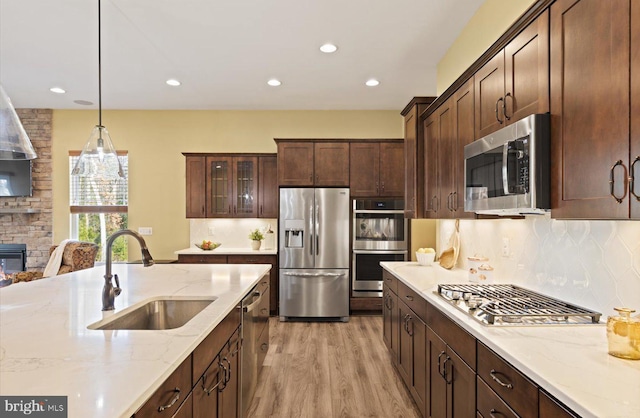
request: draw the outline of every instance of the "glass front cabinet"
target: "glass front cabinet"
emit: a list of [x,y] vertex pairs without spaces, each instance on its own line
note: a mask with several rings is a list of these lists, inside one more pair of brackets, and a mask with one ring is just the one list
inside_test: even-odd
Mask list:
[[249,217],[253,218],[258,216],[258,207],[257,203],[258,191],[258,157],[206,156],[206,168],[207,210],[206,217],[210,218],[223,217]]

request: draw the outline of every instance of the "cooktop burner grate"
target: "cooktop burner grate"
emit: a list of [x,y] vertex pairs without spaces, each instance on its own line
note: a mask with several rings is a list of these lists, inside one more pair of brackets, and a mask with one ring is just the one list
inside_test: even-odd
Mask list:
[[575,324],[598,323],[602,314],[597,312],[523,288],[514,285],[504,284],[452,284],[450,285],[438,285],[437,293],[458,308],[472,316],[482,323],[494,325],[520,324],[525,325],[563,324]]

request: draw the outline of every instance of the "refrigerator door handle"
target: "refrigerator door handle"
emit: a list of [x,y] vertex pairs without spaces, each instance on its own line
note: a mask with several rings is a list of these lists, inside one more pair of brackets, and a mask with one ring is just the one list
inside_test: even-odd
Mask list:
[[316,205],[316,209],[315,207],[316,213],[316,222],[315,226],[316,226],[315,232],[316,240],[316,255],[319,255],[319,229],[319,225],[321,221],[320,216],[320,210],[319,205]]
[[346,275],[343,273],[298,273],[287,272],[282,274],[286,276],[301,277],[338,277]]
[[313,256],[314,252],[314,210],[313,205],[309,205],[309,242],[310,256]]

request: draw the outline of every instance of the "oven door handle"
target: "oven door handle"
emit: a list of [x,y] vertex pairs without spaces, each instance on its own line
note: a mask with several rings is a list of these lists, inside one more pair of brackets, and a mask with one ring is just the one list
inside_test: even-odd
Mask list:
[[406,254],[409,252],[406,250],[353,250],[354,255],[355,254],[378,254],[382,255],[387,254]]
[[402,210],[354,210],[353,213],[356,214],[397,214],[404,215],[404,211]]

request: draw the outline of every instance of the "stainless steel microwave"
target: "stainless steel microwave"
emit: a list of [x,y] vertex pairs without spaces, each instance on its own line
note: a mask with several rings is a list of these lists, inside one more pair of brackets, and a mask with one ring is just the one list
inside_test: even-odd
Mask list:
[[465,211],[483,214],[504,215],[543,214],[550,210],[550,114],[533,114],[469,144],[464,147],[464,164],[465,186],[464,207]]

